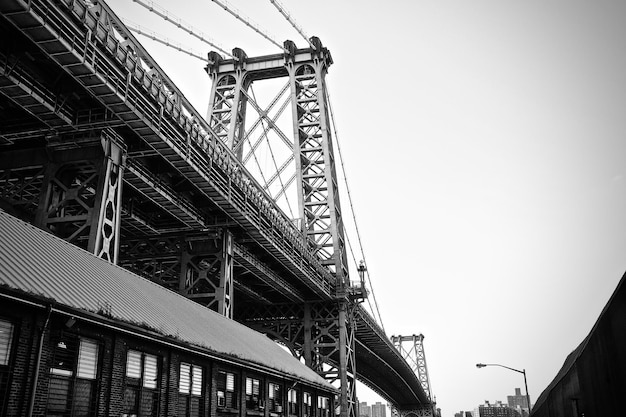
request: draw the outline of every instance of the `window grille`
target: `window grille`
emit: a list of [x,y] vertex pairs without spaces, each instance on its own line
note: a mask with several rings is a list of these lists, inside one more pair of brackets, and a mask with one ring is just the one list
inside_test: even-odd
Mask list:
[[270,411],[276,413],[282,413],[282,401],[283,403],[282,394],[282,388],[279,384],[271,383],[269,385],[269,390],[268,395],[269,399],[268,404]]
[[219,371],[216,383],[217,387],[217,403],[218,407],[223,408],[238,409],[237,400],[237,383],[236,376],[234,373]]
[[204,402],[204,397],[202,394],[202,380],[203,368],[195,365],[188,364],[184,362],[180,364],[179,387],[179,393],[180,393],[178,405],[179,411],[179,416],[193,417],[202,415],[202,406]]
[[313,415],[312,402],[312,396],[309,392],[304,392],[303,395],[303,413],[305,417],[309,417]]
[[0,415],[5,415],[3,414],[5,407],[7,401],[8,403],[8,390],[11,371],[9,367],[11,356],[11,349],[13,341],[14,325],[8,321],[0,319]]
[[158,385],[159,379],[158,358],[157,356],[133,350],[129,350],[127,354],[126,377],[126,384],[123,403],[123,417],[127,417],[136,416],[140,417],[147,416],[156,416],[158,412]]
[[13,325],[11,322],[4,320],[0,320],[0,366],[6,366],[9,364],[10,350],[12,342],[13,334]]
[[247,377],[246,380],[246,408],[250,410],[259,410],[263,405],[261,395],[260,384],[260,380],[255,378]]
[[146,354],[144,357],[145,361],[144,361],[143,384],[145,388],[155,389],[157,386],[157,357],[155,356]]
[[60,333],[54,340],[53,357],[49,375],[49,383],[47,405],[47,415],[80,416],[88,416],[95,415],[96,409],[97,379],[99,351],[99,346],[97,342],[89,339],[80,338],[74,335]]
[[184,363],[180,364],[179,387],[179,393],[189,394],[191,387],[191,365]]
[[318,407],[318,417],[329,417],[330,415],[330,402],[328,397],[324,397],[320,396],[317,400],[318,404],[317,409]]
[[299,414],[299,406],[298,408],[299,400],[299,395],[298,391],[294,389],[290,389],[288,392],[288,411],[289,415],[294,416],[298,416]]

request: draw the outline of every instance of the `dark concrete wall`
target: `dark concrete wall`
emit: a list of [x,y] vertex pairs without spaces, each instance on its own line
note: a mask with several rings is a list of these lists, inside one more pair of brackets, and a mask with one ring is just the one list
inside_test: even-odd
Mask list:
[[535,417],[567,417],[616,416],[624,414],[624,401],[626,397],[626,294],[625,275],[588,336],[567,359],[563,367],[552,382],[540,396],[531,415]]

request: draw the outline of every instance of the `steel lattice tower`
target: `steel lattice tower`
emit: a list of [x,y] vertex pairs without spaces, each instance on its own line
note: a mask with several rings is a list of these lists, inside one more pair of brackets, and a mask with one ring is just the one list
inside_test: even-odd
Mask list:
[[390,336],[393,344],[407,362],[418,377],[425,392],[429,400],[432,400],[430,389],[430,384],[423,343],[424,337],[422,333],[418,335],[406,336]]
[[[356,398],[355,327],[354,310],[357,298],[350,289],[345,249],[345,243],[327,99],[325,78],[332,61],[331,55],[318,38],[312,37],[310,48],[298,49],[292,41],[284,42],[284,54],[250,58],[239,47],[233,50],[233,59],[222,59],[217,53],[211,52],[208,58],[213,62],[206,67],[213,81],[207,118],[209,125],[243,163],[255,157],[253,153],[260,140],[251,140],[251,131],[261,126],[264,136],[272,128],[291,149],[290,160],[294,161],[299,213],[302,233],[312,253],[335,277],[334,301],[328,303],[308,302],[303,306],[292,306],[294,315],[301,318],[296,332],[286,331],[287,327],[276,324],[276,315],[271,308],[259,308],[250,313],[256,320],[250,326],[267,333],[291,347],[295,355],[303,358],[306,364],[328,380],[340,383],[340,408],[342,417],[356,417]],[[288,78],[288,86],[281,89],[268,108],[263,109],[256,101],[251,87],[254,81]],[[283,133],[269,113],[287,90],[286,100],[278,114],[290,103],[292,111],[293,138]],[[246,110],[250,106],[259,114],[258,119],[246,130]],[[275,173],[269,180],[265,178],[266,188],[277,177]]]

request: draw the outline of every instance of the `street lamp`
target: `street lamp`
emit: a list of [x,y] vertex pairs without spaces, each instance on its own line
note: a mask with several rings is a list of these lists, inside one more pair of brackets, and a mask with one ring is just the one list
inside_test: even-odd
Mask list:
[[488,366],[497,366],[505,368],[523,374],[524,378],[526,393],[528,409],[529,415],[531,410],[531,405],[529,396],[525,369],[521,370],[519,370],[506,366],[498,364],[487,364],[479,363],[475,365],[478,369]]

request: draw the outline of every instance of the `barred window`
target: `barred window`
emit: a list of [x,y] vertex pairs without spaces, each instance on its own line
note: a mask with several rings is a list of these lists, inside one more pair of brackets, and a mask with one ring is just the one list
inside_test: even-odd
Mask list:
[[156,416],[158,412],[159,361],[157,356],[133,350],[127,351],[126,376],[123,407],[123,417],[137,416],[141,417],[146,416]]
[[247,377],[246,380],[246,388],[245,392],[246,396],[246,408],[249,410],[260,410],[263,405],[261,393],[261,387],[260,380],[255,378]]
[[53,358],[49,376],[49,387],[47,405],[47,415],[82,416],[88,416],[95,415],[96,409],[97,378],[99,355],[99,346],[96,341],[66,334],[61,334],[54,338]]
[[220,371],[218,374],[216,383],[217,387],[217,406],[220,408],[224,408],[237,409],[238,407],[237,403],[238,399],[237,394],[237,379],[235,374],[230,372]]
[[294,416],[298,416],[299,414],[299,393],[298,391],[294,389],[290,389],[288,392],[288,411],[289,415]]
[[305,417],[309,417],[313,415],[312,400],[312,395],[308,392],[304,392],[303,395],[303,413]]
[[270,412],[279,413],[283,412],[282,406],[283,402],[282,393],[282,389],[281,385],[273,383],[269,383],[268,388],[268,396],[269,398],[268,405]]
[[0,366],[7,366],[9,363],[10,354],[10,350],[13,338],[13,330],[14,326],[11,322],[4,320],[0,320]]
[[203,369],[202,367],[183,362],[180,364],[179,383],[179,391],[180,395],[178,404],[179,416],[185,416],[189,417],[202,415],[202,408],[204,401],[202,381]]
[[330,401],[328,397],[319,396],[317,400],[318,406],[317,404],[318,412],[318,417],[329,417],[330,415]]
[[11,370],[9,366],[11,357],[11,349],[13,342],[14,326],[11,322],[1,319],[0,320],[0,415],[3,415],[5,405],[8,400],[8,394],[9,378],[11,374]]

